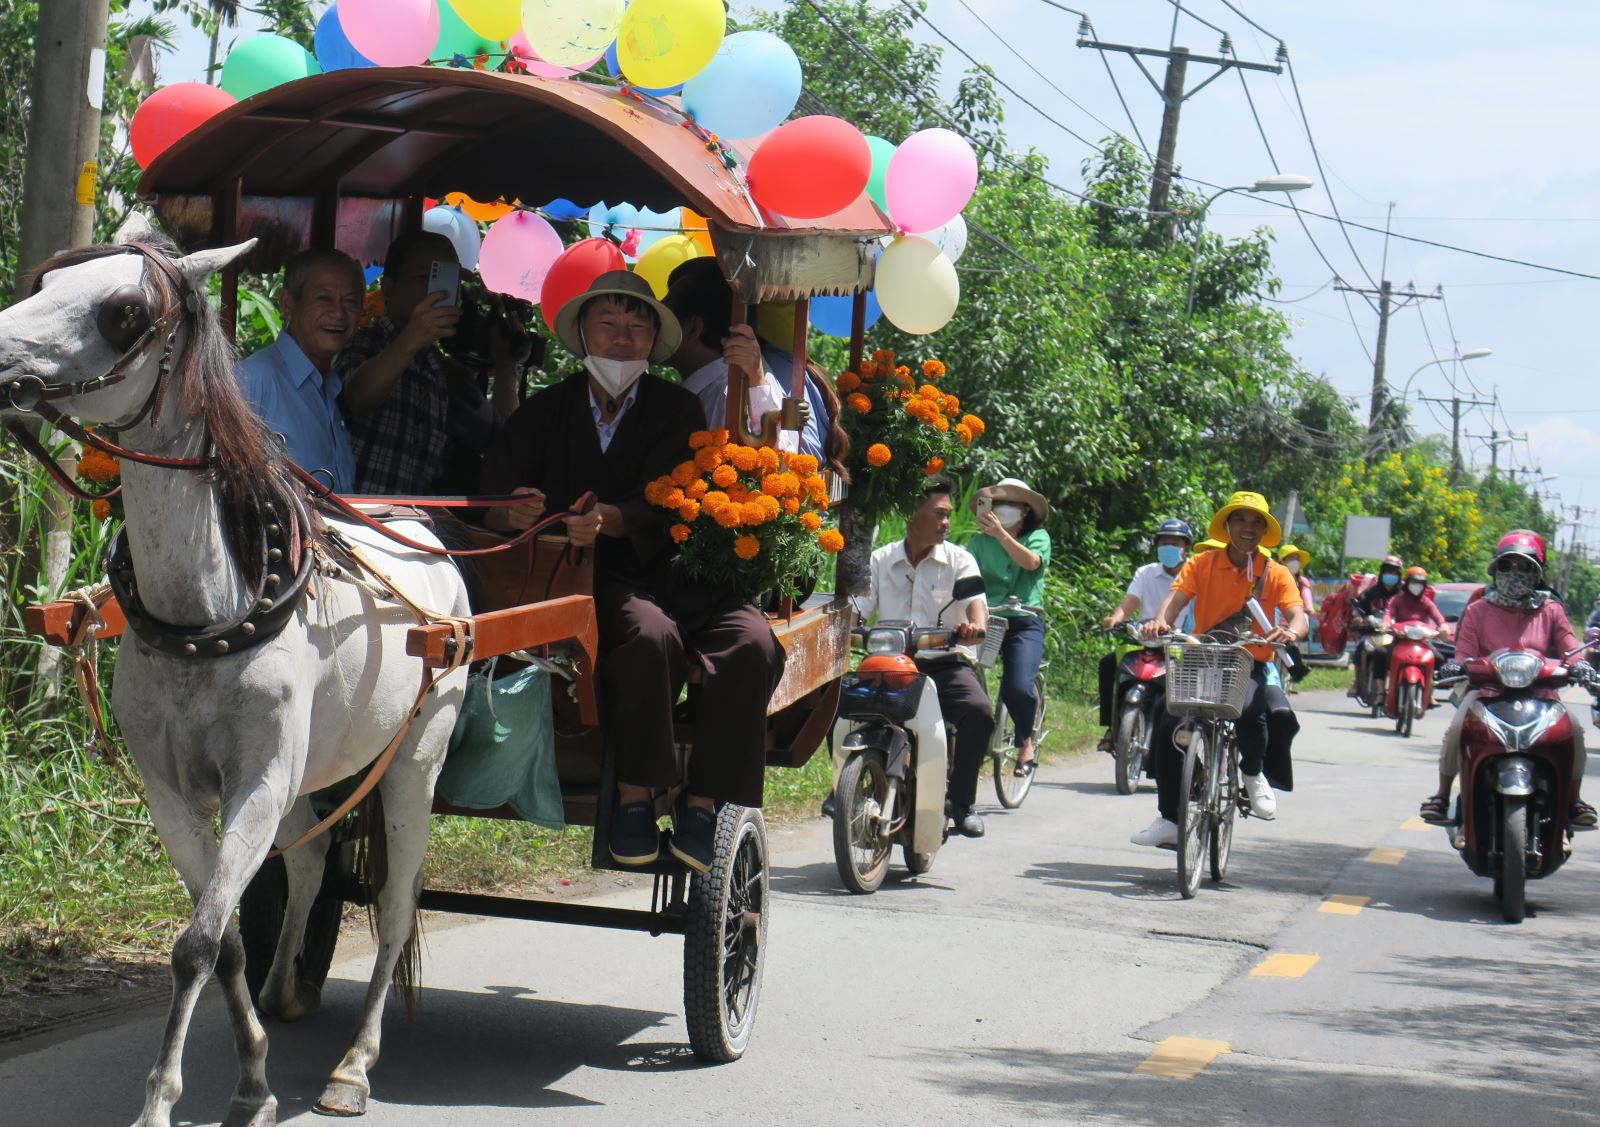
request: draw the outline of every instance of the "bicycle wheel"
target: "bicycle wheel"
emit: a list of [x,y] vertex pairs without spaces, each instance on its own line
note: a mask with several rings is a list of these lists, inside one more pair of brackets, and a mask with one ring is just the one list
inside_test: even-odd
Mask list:
[[1014,774],[1018,764],[1018,750],[1014,745],[1014,723],[1011,715],[1002,702],[996,701],[996,722],[991,747],[991,756],[997,800],[1005,809],[1015,809],[1021,806],[1031,788],[1035,770],[1031,767],[1021,776]]
[[1209,735],[1203,727],[1192,729],[1190,742],[1185,755],[1181,786],[1184,806],[1180,811],[1177,848],[1177,870],[1180,893],[1184,899],[1192,899],[1197,892],[1210,822],[1206,813]]
[[1230,732],[1228,738],[1219,741],[1219,752],[1215,757],[1217,768],[1217,784],[1215,788],[1214,826],[1209,840],[1210,869],[1213,882],[1221,882],[1226,874],[1231,852],[1231,842],[1238,811],[1240,787],[1237,744]]

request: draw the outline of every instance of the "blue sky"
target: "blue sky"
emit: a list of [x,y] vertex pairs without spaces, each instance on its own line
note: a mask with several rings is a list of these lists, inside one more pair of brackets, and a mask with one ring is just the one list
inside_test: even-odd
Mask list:
[[[1512,6],[1480,0],[1353,0],[1316,4],[1295,0],[1233,0],[1236,7],[1287,43],[1327,181],[1317,172],[1287,76],[1247,75],[1263,127],[1283,171],[1310,174],[1319,184],[1294,198],[1310,210],[1329,213],[1328,187],[1345,218],[1381,228],[1391,201],[1394,232],[1600,275],[1600,210],[1592,198],[1600,157],[1590,143],[1592,43],[1600,38],[1600,5],[1567,0]],[[1397,389],[1416,369],[1459,348],[1492,347],[1494,355],[1462,365],[1429,365],[1416,375],[1411,392],[1434,396],[1501,397],[1493,428],[1528,436],[1501,450],[1501,465],[1541,466],[1561,503],[1600,507],[1600,398],[1592,393],[1591,307],[1600,301],[1600,284],[1392,239],[1386,274],[1397,286],[1444,287],[1445,298],[1394,314],[1386,353],[1389,382]],[[1132,131],[1099,54],[1075,47],[1077,17],[1033,0],[931,0],[926,17],[1050,115],[1094,141],[1113,129]],[[1359,297],[1343,298],[1328,285],[1333,275],[1290,215],[1250,196],[1226,196],[1211,209],[1214,229],[1237,236],[1264,224],[1275,231],[1274,263],[1288,300],[1296,350],[1305,365],[1368,408],[1377,316]],[[1178,147],[1180,172],[1218,184],[1245,184],[1273,171],[1235,74],[1228,74],[1185,103]],[[1170,0],[1068,0],[1089,13],[1101,41],[1164,47],[1173,31]],[[1014,147],[1034,146],[1049,157],[1056,181],[1076,188],[1088,148],[1008,94],[1006,130]],[[1333,222],[1308,219],[1312,234],[1339,274],[1352,285],[1369,285],[1384,258],[1383,235],[1349,230],[1353,251]],[[1229,32],[1240,59],[1270,62],[1276,44],[1217,0],[1183,0],[1184,8]],[[1154,146],[1161,113],[1156,93],[1126,56],[1110,55],[1111,65],[1144,140]],[[177,56],[162,62],[166,82],[197,77],[205,62],[205,40],[186,33]],[[1199,54],[1216,55],[1219,33],[1185,14],[1178,19],[1177,42]],[[1414,419],[1425,432],[1448,432],[1448,411],[1415,403]],[[1084,108],[1073,107],[977,21],[974,13]],[[1462,431],[1488,435],[1490,413],[1472,409]],[[1600,517],[1587,515],[1579,537],[1600,549]],[[952,87],[966,61],[946,50],[946,77]],[[1488,465],[1485,444],[1463,440],[1474,463]],[[928,26],[918,24],[918,37],[939,42]],[[1210,72],[1193,65],[1191,87]]]

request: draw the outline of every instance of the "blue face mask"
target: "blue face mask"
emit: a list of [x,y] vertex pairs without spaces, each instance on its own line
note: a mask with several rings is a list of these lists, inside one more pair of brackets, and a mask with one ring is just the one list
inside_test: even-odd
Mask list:
[[1391,573],[1386,573],[1381,576],[1381,582],[1384,587],[1392,588],[1398,585],[1399,581],[1399,576]]
[[1169,569],[1178,567],[1183,561],[1183,549],[1175,545],[1163,545],[1157,548],[1157,557],[1162,566]]

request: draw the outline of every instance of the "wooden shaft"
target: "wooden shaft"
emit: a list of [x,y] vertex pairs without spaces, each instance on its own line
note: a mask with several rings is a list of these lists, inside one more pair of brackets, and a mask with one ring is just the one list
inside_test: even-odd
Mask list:
[[864,359],[864,344],[867,295],[864,291],[857,291],[852,298],[852,320],[849,350],[849,361],[851,370],[858,372]]

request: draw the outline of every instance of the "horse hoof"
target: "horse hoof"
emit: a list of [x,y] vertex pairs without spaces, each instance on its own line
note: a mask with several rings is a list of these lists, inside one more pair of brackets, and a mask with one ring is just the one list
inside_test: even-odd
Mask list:
[[236,1100],[230,1106],[230,1113],[223,1123],[223,1127],[277,1127],[277,1100],[269,1096],[265,1101],[244,1103]]
[[313,1107],[318,1114],[345,1117],[363,1116],[367,1109],[368,1091],[362,1087],[346,1081],[332,1081],[327,1086]]

